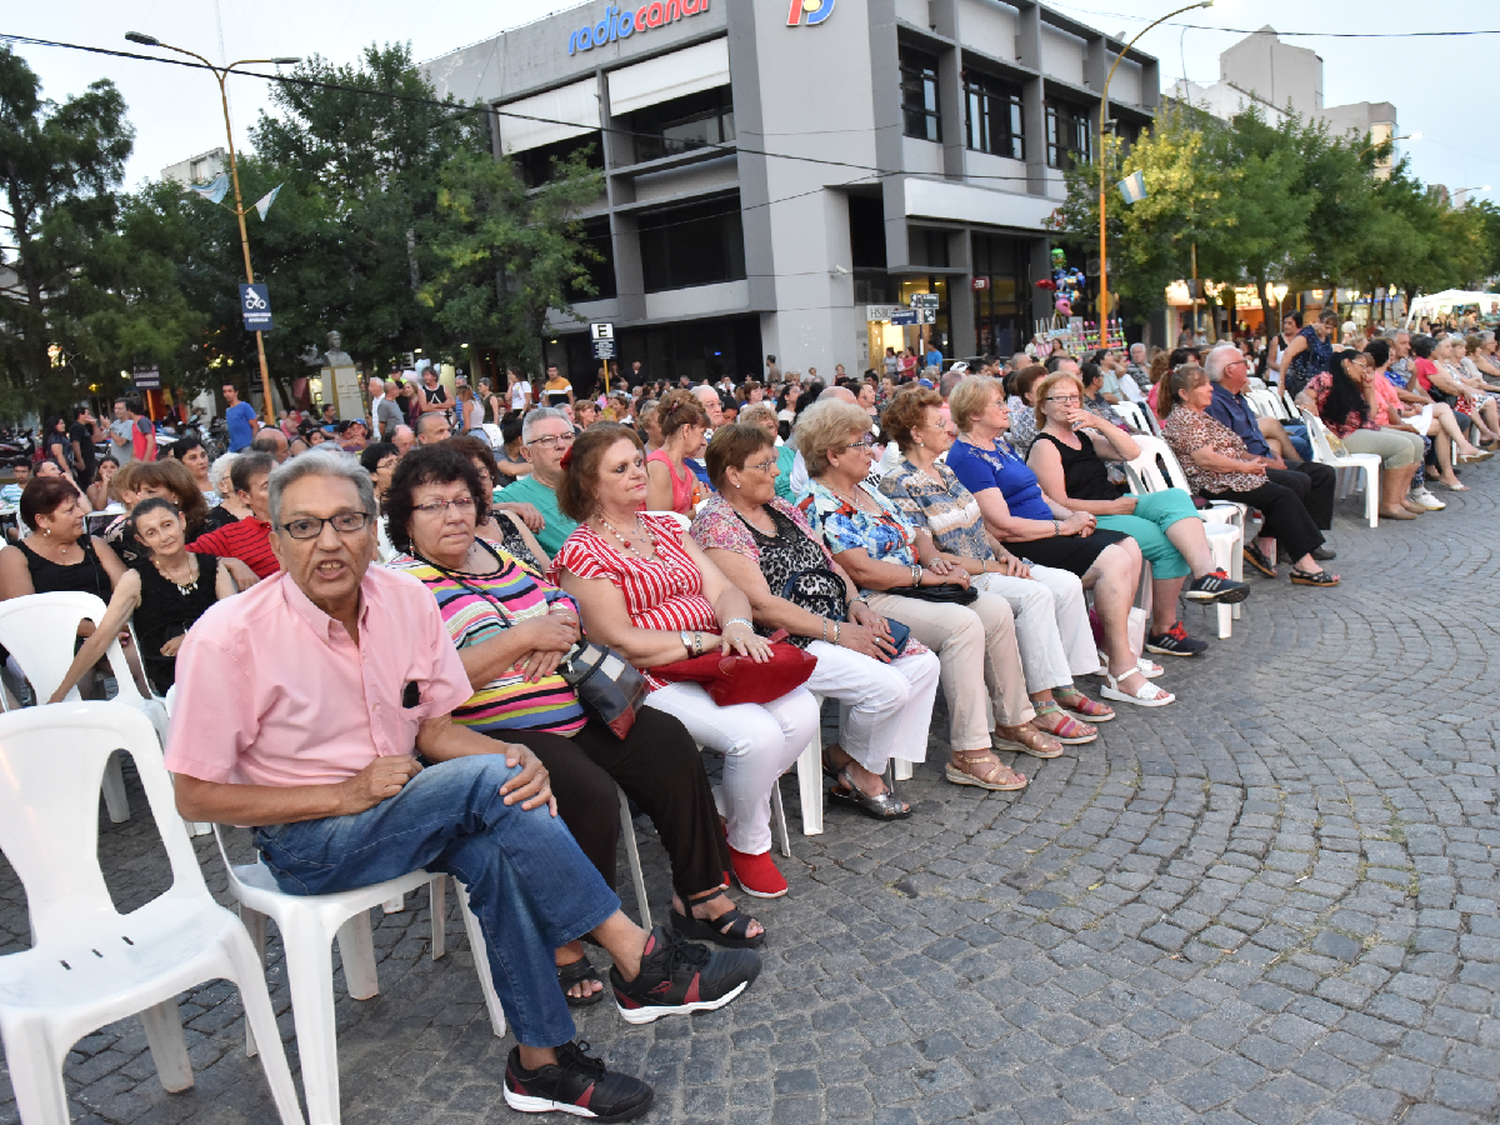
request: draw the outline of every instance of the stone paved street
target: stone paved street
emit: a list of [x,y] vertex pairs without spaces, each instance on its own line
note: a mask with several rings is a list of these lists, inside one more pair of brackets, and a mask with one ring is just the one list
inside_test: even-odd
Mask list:
[[[1500,1106],[1500,823],[1496,807],[1496,542],[1500,472],[1474,465],[1447,512],[1370,531],[1344,501],[1333,534],[1343,586],[1327,592],[1257,578],[1234,637],[1195,661],[1167,660],[1175,707],[1124,712],[1098,742],[1050,763],[1019,762],[1034,780],[1024,794],[983,794],[942,781],[940,744],[903,793],[916,808],[910,821],[888,826],[830,808],[824,836],[799,836],[795,779],[784,780],[796,859],[779,861],[792,886],[785,900],[754,905],[770,932],[759,983],[723,1012],[631,1029],[606,1005],[584,1013],[579,1031],[614,1064],[655,1082],[658,1102],[646,1121],[794,1125],[837,1121],[1061,1124],[1074,1121],[1283,1125],[1304,1122],[1492,1123]],[[375,927],[383,994],[352,1003],[336,979],[345,1125],[462,1125],[519,1120],[504,1106],[498,1082],[510,1041],[492,1037],[451,895],[445,959],[430,961],[425,891]],[[242,1010],[232,988],[214,983],[181,998],[198,1085],[181,1096],[162,1092],[136,1021],[111,1026],[79,1043],[66,1069],[76,1119],[87,1122],[212,1125],[276,1121],[258,1063],[244,1056]],[[122,905],[141,901],[161,885],[166,862],[142,817],[101,828],[101,851]],[[23,947],[27,932],[23,894],[7,866],[0,869],[0,953]],[[643,822],[640,837],[659,918],[668,893],[664,856]],[[294,1071],[296,1062],[284,975],[274,938],[269,979]],[[216,894],[224,884],[210,840],[197,846]],[[0,1125],[19,1120],[7,1083],[0,1082]],[[1190,609],[1188,630],[1210,638],[1210,615]]]

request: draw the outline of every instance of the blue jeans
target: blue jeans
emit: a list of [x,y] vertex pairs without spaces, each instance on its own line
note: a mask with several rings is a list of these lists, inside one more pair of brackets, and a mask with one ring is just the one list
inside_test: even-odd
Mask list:
[[1283,423],[1283,428],[1301,460],[1305,462],[1311,462],[1315,460],[1305,425],[1300,423]]
[[452,874],[466,886],[484,935],[496,992],[519,1043],[537,1047],[555,1047],[571,1040],[576,1030],[556,978],[554,949],[596,928],[619,910],[620,902],[581,852],[565,825],[544,807],[527,811],[504,803],[497,789],[519,771],[498,754],[469,756],[433,765],[416,774],[397,794],[363,813],[254,829],[256,843],[284,893],[309,896],[347,890],[399,877],[419,868]]

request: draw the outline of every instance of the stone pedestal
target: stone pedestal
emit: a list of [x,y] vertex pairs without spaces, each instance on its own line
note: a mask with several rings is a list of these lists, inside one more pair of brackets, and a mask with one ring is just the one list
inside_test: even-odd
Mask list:
[[367,413],[362,394],[360,373],[357,368],[351,365],[326,366],[321,369],[324,403],[334,403],[337,416],[341,419],[347,420],[366,417]]

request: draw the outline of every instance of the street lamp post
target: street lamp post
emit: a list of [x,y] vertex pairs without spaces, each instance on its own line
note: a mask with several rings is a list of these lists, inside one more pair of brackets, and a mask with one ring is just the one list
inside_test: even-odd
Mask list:
[[1486,184],[1484,185],[1473,185],[1453,190],[1450,194],[1450,198],[1456,199],[1457,197],[1474,191],[1489,192],[1492,185]]
[[1106,191],[1105,130],[1109,119],[1108,90],[1116,69],[1123,58],[1141,37],[1158,25],[1175,16],[1195,9],[1212,7],[1214,0],[1201,0],[1170,12],[1149,24],[1134,36],[1117,56],[1107,75],[1102,92],[1099,125],[1099,140],[1097,160],[1099,167],[1099,240],[1100,286],[1099,315],[1103,333],[1103,340],[1107,340],[1109,331],[1109,314],[1106,225],[1107,210]]
[[[289,57],[240,60],[222,67],[216,66],[203,56],[189,50],[165,43],[155,37],[131,30],[124,37],[129,41],[146,46],[170,50],[197,60],[214,73],[220,88],[235,205],[233,209],[237,218],[247,284],[255,283],[249,248],[245,217],[247,212],[243,205],[227,95],[226,83],[228,75],[238,67],[255,64],[278,65],[296,65],[301,58]],[[255,333],[264,401],[264,410],[267,424],[275,425],[274,406],[262,331],[257,329]]]

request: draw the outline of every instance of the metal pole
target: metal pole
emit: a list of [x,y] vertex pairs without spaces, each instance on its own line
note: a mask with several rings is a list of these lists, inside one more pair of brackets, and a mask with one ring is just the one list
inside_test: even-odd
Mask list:
[[1099,143],[1096,159],[1099,169],[1099,232],[1100,278],[1099,316],[1106,333],[1109,318],[1106,219],[1107,213],[1105,147],[1105,129],[1109,118],[1108,91],[1115,71],[1124,56],[1142,36],[1161,23],[1175,16],[1194,9],[1211,7],[1215,0],[1202,0],[1168,13],[1149,24],[1134,36],[1117,56],[1107,75],[1102,92],[1099,125]]

